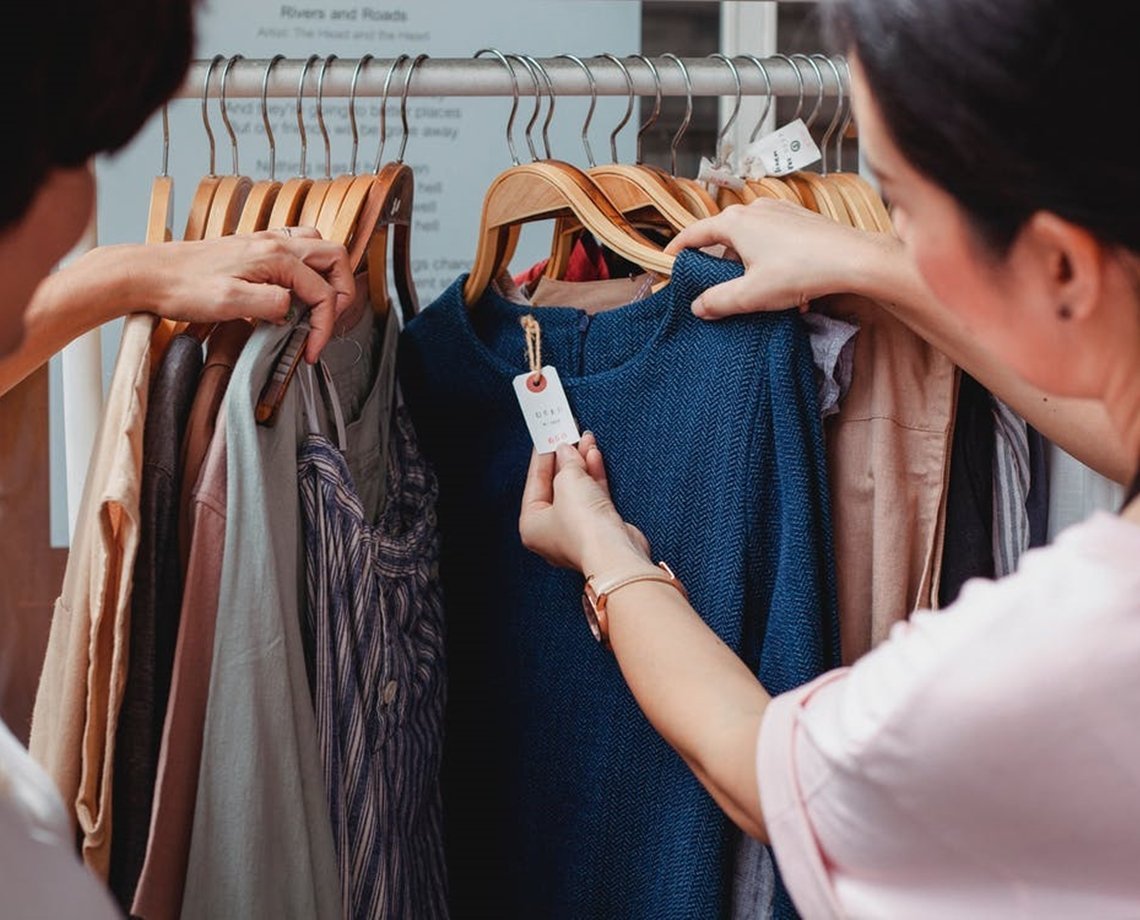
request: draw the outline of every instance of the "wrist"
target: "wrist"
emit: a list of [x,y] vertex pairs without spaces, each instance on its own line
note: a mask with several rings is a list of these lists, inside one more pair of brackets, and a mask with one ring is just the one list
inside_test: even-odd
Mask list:
[[859,232],[860,245],[852,248],[848,269],[849,285],[845,292],[857,294],[880,302],[897,298],[901,290],[907,290],[911,266],[902,243],[892,234],[865,232]]
[[84,297],[92,316],[98,316],[99,324],[128,314],[150,309],[153,299],[147,295],[147,280],[153,273],[149,271],[148,247],[140,245],[119,244],[96,247],[72,263],[68,268],[68,282],[74,293]]
[[656,566],[648,553],[628,539],[601,541],[594,543],[582,554],[582,572],[585,578],[593,578],[595,584],[602,585],[627,576],[656,571]]

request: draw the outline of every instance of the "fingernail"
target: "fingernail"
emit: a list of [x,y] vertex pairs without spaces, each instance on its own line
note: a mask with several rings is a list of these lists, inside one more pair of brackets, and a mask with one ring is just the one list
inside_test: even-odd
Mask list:
[[691,307],[693,314],[699,316],[703,316],[705,312],[705,308],[703,300],[699,298],[694,300]]

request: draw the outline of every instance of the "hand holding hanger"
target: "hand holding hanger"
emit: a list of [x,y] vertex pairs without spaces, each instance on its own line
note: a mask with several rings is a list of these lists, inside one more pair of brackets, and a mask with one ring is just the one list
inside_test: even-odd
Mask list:
[[761,198],[746,206],[733,208],[685,228],[671,241],[665,252],[677,254],[681,249],[724,245],[742,261],[746,270],[740,278],[708,289],[693,305],[694,314],[710,320],[734,314],[802,307],[815,298],[838,292],[865,293],[870,267],[894,264],[903,257],[901,244],[891,235],[856,229],[784,200]]

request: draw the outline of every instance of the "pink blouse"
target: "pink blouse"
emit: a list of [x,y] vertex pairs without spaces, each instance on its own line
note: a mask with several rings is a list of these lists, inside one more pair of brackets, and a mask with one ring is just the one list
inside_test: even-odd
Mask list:
[[1016,574],[997,582],[972,580],[954,605],[941,612],[921,612],[894,627],[888,640],[855,664],[773,700],[763,720],[758,743],[758,776],[763,810],[781,871],[797,906],[806,919],[845,916],[861,918],[1140,917],[1140,526],[1103,513],[1063,533],[1052,546],[1027,553]]

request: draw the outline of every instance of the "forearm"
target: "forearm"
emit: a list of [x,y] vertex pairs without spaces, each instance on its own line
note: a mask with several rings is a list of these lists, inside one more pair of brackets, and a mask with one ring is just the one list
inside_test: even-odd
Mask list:
[[1129,457],[1101,402],[1053,397],[1025,382],[985,348],[983,343],[934,297],[896,239],[881,234],[869,235],[869,245],[875,246],[852,269],[858,292],[875,299],[922,338],[932,344],[1020,414],[1037,430],[1087,465],[1118,482],[1129,482],[1135,472],[1135,458]]
[[49,276],[38,286],[26,311],[24,339],[18,349],[0,359],[0,396],[12,388],[75,338],[104,323],[142,307],[136,288],[130,281],[128,270],[134,251],[143,247],[124,246],[96,249]]
[[[678,752],[725,813],[749,835],[766,840],[755,769],[755,754],[761,719],[770,697],[739,657],[714,634],[677,590],[661,582],[638,582],[614,592],[608,600],[610,642],[625,679],[639,705],[655,729]],[[649,565],[633,556],[626,561],[611,557],[605,561],[610,571],[636,571]]]

